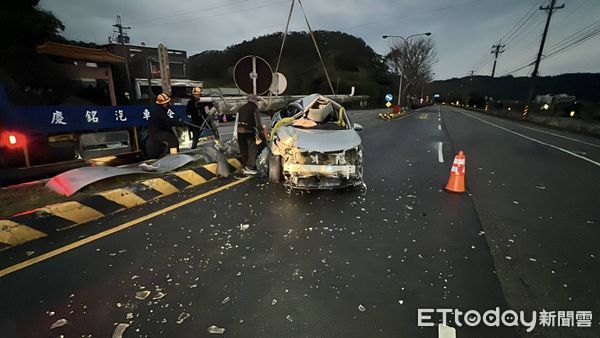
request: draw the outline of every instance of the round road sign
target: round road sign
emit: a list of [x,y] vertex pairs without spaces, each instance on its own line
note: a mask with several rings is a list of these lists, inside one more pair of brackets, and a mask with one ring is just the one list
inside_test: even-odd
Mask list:
[[270,89],[269,89],[272,94],[276,95],[280,95],[284,92],[287,87],[287,80],[283,74],[278,72],[273,74],[273,80]]
[[273,78],[273,73],[270,66],[264,59],[257,56],[249,55],[239,59],[234,68],[234,80],[236,85],[239,89],[247,94],[253,93],[259,95],[265,94],[271,86]]

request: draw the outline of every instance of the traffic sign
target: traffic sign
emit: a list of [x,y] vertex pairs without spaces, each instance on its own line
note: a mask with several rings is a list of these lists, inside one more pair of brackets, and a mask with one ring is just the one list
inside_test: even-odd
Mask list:
[[392,101],[393,97],[393,95],[388,93],[385,97],[385,100],[388,102]]
[[391,102],[387,101],[389,102],[386,102],[386,107],[388,107],[388,108],[392,106]]
[[287,81],[285,77],[282,73],[276,72],[278,73],[273,73],[273,80],[271,86],[269,90],[272,94],[276,95],[280,95],[284,92],[287,87]]
[[273,78],[273,73],[269,64],[264,59],[257,56],[248,55],[240,59],[236,64],[234,68],[234,80],[237,87],[244,92],[248,94],[253,93],[257,95],[262,95],[268,91],[271,86]]

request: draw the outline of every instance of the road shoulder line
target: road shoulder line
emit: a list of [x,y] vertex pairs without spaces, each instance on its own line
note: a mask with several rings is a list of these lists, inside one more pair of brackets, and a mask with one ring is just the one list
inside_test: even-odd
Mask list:
[[565,149],[533,138],[522,134],[504,127],[497,125],[493,123],[477,117],[468,114],[461,110],[456,110],[457,112],[462,114],[468,117],[475,119],[503,130],[524,138],[537,143],[550,147],[565,153],[581,159],[586,161],[599,167],[600,167],[600,163]]

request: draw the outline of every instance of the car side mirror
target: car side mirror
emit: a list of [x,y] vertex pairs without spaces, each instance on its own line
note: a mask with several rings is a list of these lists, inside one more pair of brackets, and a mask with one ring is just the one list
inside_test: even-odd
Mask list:
[[363,130],[363,126],[361,124],[355,123],[354,124],[354,130],[357,131],[361,131]]

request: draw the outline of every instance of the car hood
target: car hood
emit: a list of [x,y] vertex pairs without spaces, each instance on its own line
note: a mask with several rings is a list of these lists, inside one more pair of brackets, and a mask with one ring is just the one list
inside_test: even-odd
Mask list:
[[286,145],[309,151],[328,152],[340,151],[350,149],[360,145],[361,141],[360,137],[356,131],[352,129],[342,130],[301,129],[290,126],[284,126],[277,133],[281,141]]

